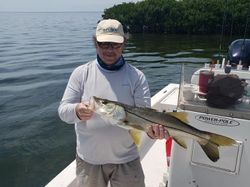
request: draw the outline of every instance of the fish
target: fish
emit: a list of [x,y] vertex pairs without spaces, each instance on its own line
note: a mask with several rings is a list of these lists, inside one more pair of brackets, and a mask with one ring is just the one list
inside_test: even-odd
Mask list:
[[111,124],[124,128],[130,131],[130,133],[138,144],[138,137],[136,137],[137,132],[140,131],[148,132],[147,131],[150,125],[157,124],[162,125],[177,144],[186,149],[187,149],[187,145],[186,141],[191,138],[197,142],[201,147],[209,159],[214,162],[218,161],[219,157],[219,146],[230,146],[235,145],[237,141],[229,137],[206,131],[200,130],[190,125],[188,121],[188,112],[160,112],[154,109],[146,107],[139,107],[127,105],[119,102],[101,98],[93,96],[91,99],[94,106],[94,112],[107,119],[108,119]]

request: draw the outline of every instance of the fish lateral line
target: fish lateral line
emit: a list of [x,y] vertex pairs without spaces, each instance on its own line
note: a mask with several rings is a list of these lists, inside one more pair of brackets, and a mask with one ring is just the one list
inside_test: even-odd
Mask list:
[[[125,111],[129,113],[145,120],[146,121],[148,121],[152,123],[162,125],[163,127],[171,129],[182,132],[195,136],[204,140],[208,141],[210,140],[205,138],[201,136],[200,136],[197,134],[192,133],[192,132],[193,131],[189,132],[173,127],[168,127],[165,125],[160,123],[156,123],[156,122],[149,119],[141,116],[137,114],[127,110],[124,108]],[[189,126],[193,128],[198,131],[202,132],[201,130],[197,129],[190,125],[185,123],[177,118],[173,116],[169,115],[172,117],[178,120],[184,124]],[[128,122],[128,120],[123,121],[126,122]],[[216,145],[218,145],[217,143]]]

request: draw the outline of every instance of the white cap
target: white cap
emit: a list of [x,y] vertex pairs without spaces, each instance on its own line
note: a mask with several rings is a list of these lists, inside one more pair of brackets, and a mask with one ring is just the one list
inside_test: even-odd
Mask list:
[[96,37],[98,42],[108,42],[123,43],[124,41],[124,33],[122,24],[118,21],[113,19],[107,19],[99,22],[96,29]]

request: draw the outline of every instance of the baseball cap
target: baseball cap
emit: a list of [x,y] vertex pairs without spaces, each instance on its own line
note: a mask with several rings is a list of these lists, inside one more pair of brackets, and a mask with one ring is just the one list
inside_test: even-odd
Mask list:
[[96,37],[98,42],[108,42],[123,43],[124,41],[124,33],[122,24],[118,21],[114,19],[106,19],[101,21],[100,21],[97,26],[96,31]]

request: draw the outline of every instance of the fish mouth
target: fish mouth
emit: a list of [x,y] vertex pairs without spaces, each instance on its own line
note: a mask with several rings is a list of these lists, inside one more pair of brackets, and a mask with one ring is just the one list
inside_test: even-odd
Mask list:
[[99,98],[95,96],[91,97],[92,100],[91,103],[93,103],[95,110],[94,112],[102,114],[109,115],[111,116],[116,110],[119,110],[119,107],[113,103],[105,99]]
[[95,111],[101,108],[107,104],[107,101],[106,101],[95,96],[92,96],[90,100],[90,105],[94,110]]
[[95,111],[99,108],[101,107],[101,102],[96,98],[98,97],[93,96],[90,98],[89,105],[90,103],[90,108],[94,109],[92,110]]

